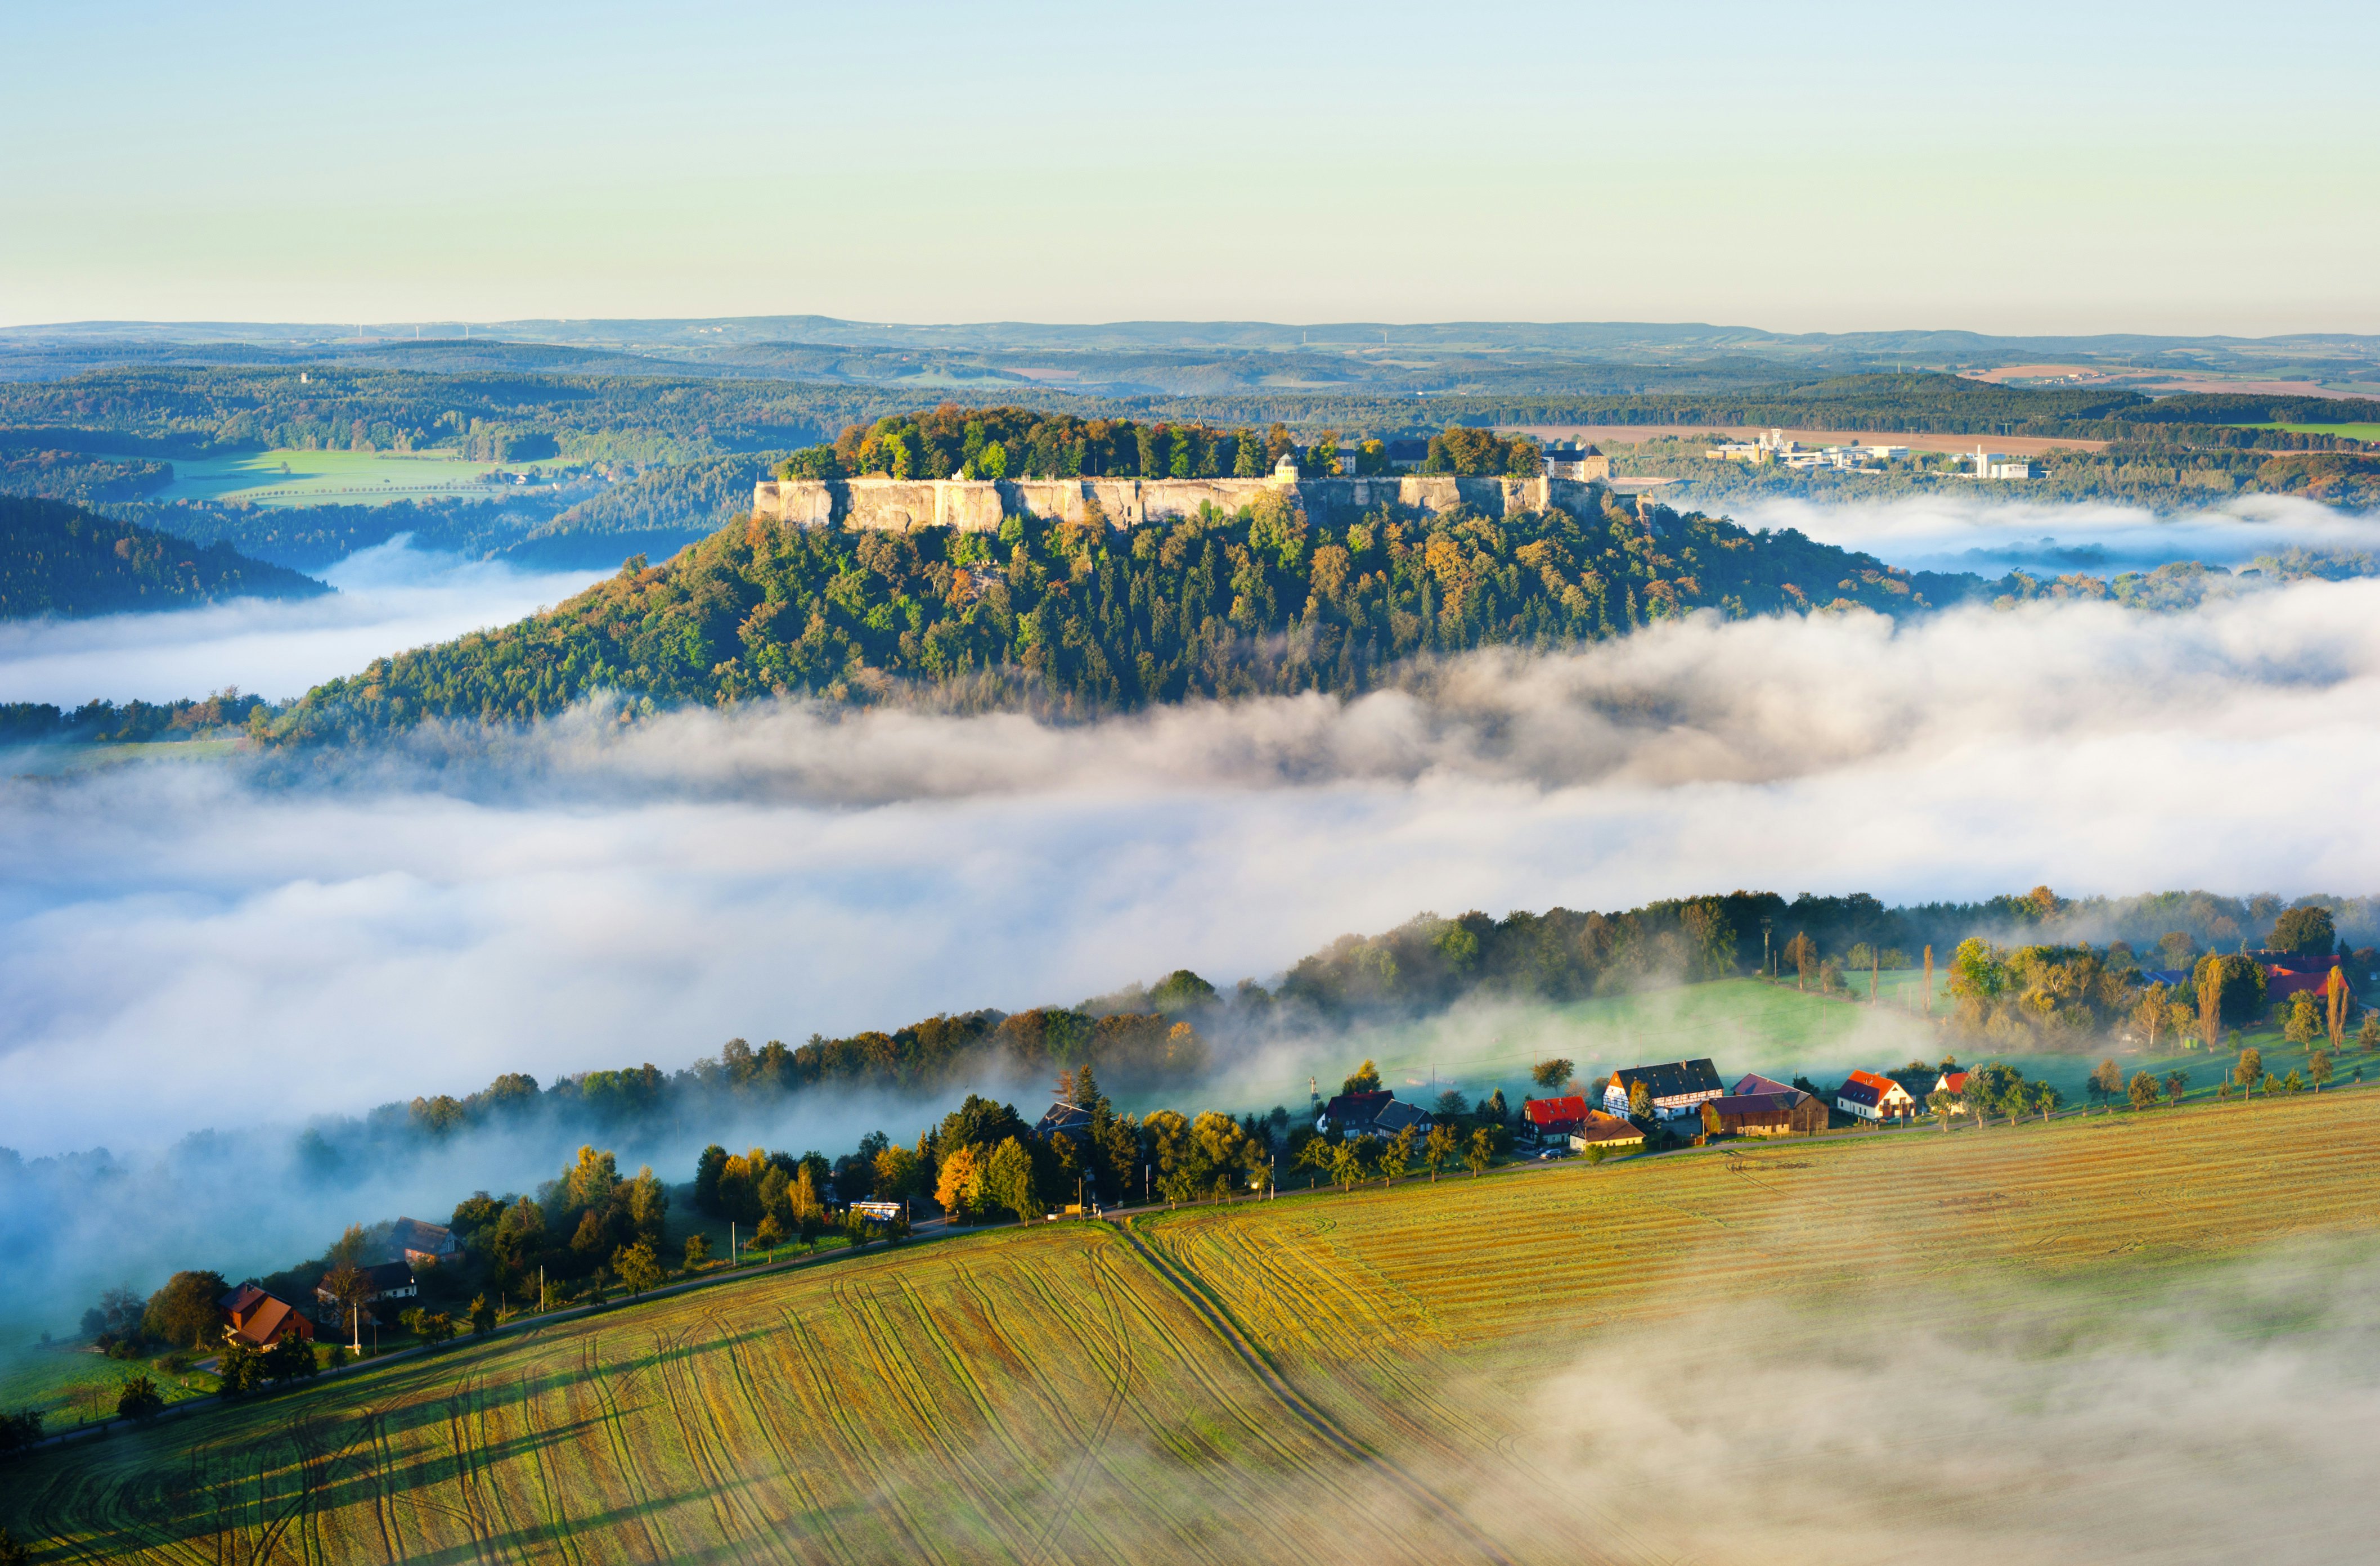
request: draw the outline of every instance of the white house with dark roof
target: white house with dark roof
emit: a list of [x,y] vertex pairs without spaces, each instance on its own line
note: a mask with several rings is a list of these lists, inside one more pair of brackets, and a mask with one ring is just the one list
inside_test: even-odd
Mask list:
[[1608,1113],[1629,1115],[1634,1085],[1642,1082],[1648,1090],[1652,1115],[1662,1120],[1677,1120],[1698,1114],[1701,1103],[1724,1096],[1726,1090],[1708,1058],[1625,1068],[1613,1074],[1606,1085],[1602,1101]]

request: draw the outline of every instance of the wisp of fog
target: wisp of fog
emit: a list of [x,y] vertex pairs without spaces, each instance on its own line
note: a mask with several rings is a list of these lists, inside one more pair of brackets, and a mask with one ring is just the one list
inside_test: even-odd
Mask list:
[[235,686],[278,701],[326,679],[358,670],[377,657],[519,618],[571,596],[604,572],[527,572],[501,563],[411,549],[408,534],[348,557],[319,577],[337,590],[333,595],[299,601],[236,600],[199,609],[0,625],[0,700],[76,705],[92,699],[169,701]]
[[2114,502],[2060,503],[1938,492],[1890,502],[1828,504],[1785,495],[1727,504],[1727,512],[1748,528],[1797,529],[1820,541],[1867,552],[1909,568],[1999,575],[2014,567],[2055,575],[2078,570],[2100,574],[2149,569],[2176,559],[2234,566],[2292,548],[2370,553],[2380,547],[2380,518],[2289,495],[2246,495],[2177,512]]
[[788,1038],[897,1025],[938,1010],[1063,1002],[1185,965],[1220,981],[1266,976],[1343,931],[1382,929],[1423,910],[1598,907],[1738,886],[1914,898],[1983,895],[2047,880],[2072,893],[2175,887],[2357,891],[2380,883],[2380,851],[2350,826],[2374,803],[2368,735],[2380,710],[2380,582],[2307,583],[2160,617],[2088,602],[1951,613],[1898,627],[1874,616],[1691,622],[1555,656],[1480,655],[1353,703],[1316,697],[1200,706],[1077,725],[777,703],[620,725],[599,707],[458,760],[409,749],[325,783],[262,783],[237,767],[132,768],[6,787],[0,840],[13,871],[1,892],[0,1142],[30,1153],[156,1144],[197,1124],[237,1125],[482,1086],[497,1073],[685,1062],[732,1036]]

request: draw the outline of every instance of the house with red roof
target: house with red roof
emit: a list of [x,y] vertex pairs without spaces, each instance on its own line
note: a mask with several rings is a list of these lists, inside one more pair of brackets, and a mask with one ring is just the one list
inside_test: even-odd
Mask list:
[[257,1347],[265,1347],[292,1333],[307,1342],[314,1340],[314,1324],[289,1304],[249,1282],[228,1292],[218,1299],[219,1307],[225,1312],[231,1333]]
[[1900,1084],[1882,1075],[1856,1069],[1837,1091],[1835,1106],[1842,1111],[1871,1122],[1910,1118],[1917,1112],[1917,1101]]
[[1563,1146],[1585,1124],[1590,1111],[1585,1095],[1570,1095],[1552,1099],[1525,1100],[1523,1106],[1523,1123],[1519,1135],[1524,1139],[1537,1146]]

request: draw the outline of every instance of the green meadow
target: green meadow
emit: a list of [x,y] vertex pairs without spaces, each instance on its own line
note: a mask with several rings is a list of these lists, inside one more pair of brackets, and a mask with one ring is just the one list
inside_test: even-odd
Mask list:
[[458,460],[440,455],[285,449],[173,459],[174,480],[156,499],[250,503],[269,506],[305,504],[369,504],[447,496],[487,498],[495,487],[480,482],[481,476],[500,470],[516,470],[525,465]]
[[2290,432],[2328,435],[2362,442],[2380,442],[2380,422],[2335,423],[2331,424],[2264,422],[2238,426],[2242,428],[2282,431]]

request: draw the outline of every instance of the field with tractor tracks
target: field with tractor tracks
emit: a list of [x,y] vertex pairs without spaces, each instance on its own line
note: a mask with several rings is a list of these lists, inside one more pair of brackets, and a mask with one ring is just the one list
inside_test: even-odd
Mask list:
[[[1925,1526],[1985,1505],[2061,1438],[2022,1425],[2109,1366],[2110,1343],[2160,1366],[2202,1329],[2242,1352],[2285,1329],[2336,1345],[2324,1290],[2371,1263],[2380,1092],[2362,1090],[2054,1123],[1724,1147],[1594,1166],[1580,1161],[1096,1223],[993,1231],[640,1304],[42,1455],[5,1473],[0,1519],[47,1560],[269,1561],[1402,1561],[1765,1558],[1706,1532],[1713,1506],[1642,1481],[1646,1451],[1701,1453],[1712,1498],[1804,1490],[1787,1451],[1815,1441],[1835,1473],[1973,1473],[1990,1490],[1928,1502]],[[2025,1345],[1988,1371],[2022,1394],[1968,1426],[1937,1389],[1904,1408],[1897,1372],[1839,1405],[1815,1392],[1898,1342],[1921,1365],[1963,1363],[1996,1335]],[[1908,1535],[1852,1525],[1806,1550],[1775,1529],[1765,1559],[1903,1559]],[[2095,1480],[2081,1518],[2183,1514],[2125,1473]],[[1696,1423],[1698,1407],[1760,1428],[1791,1402],[1795,1442],[1753,1451]],[[1993,1461],[1964,1458],[1945,1430],[2010,1446]],[[2028,1519],[2056,1516],[2055,1486],[2024,1503]],[[2257,1428],[2246,1402],[2223,1394],[2232,1426]],[[2060,1559],[2001,1536],[2010,1560]]]

